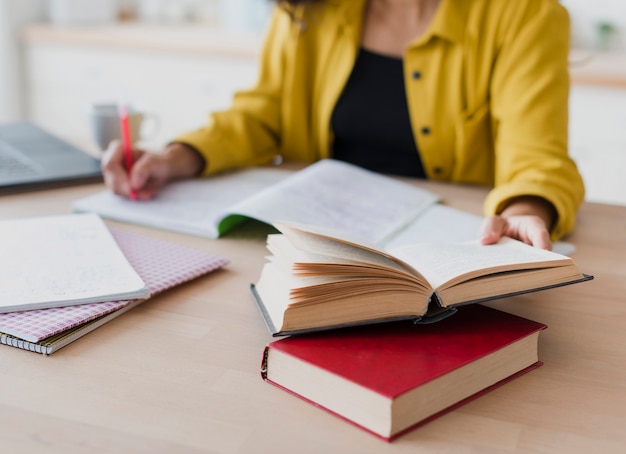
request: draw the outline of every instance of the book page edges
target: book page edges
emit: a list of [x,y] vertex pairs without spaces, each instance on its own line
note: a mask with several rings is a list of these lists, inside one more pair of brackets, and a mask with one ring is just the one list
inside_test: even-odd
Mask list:
[[[289,238],[292,243],[295,243],[297,238],[295,235],[306,236],[312,236],[344,244],[356,249],[379,255],[395,263],[409,273],[421,280],[426,284],[428,283],[420,272],[408,263],[390,254],[379,247],[364,240],[359,238],[348,238],[348,234],[343,233],[319,226],[314,226],[291,222],[274,222],[273,225],[276,229]],[[300,246],[294,244],[296,248],[300,249]]]
[[[406,320],[412,320],[417,323],[423,316],[416,315],[403,316],[353,322],[348,322],[326,326],[296,330],[282,331],[278,329],[273,322],[265,305],[254,284],[250,284],[250,289],[259,310],[268,330],[273,337],[278,337],[296,334],[301,334],[317,332],[362,325],[367,325]],[[456,309],[451,309],[451,313],[456,312]]]
[[[529,366],[467,397],[444,409],[439,411],[416,423],[388,436],[375,432],[327,408],[267,378],[266,373],[263,379],[268,383],[304,401],[333,415],[346,422],[387,442],[391,442],[399,437],[424,425],[458,408],[519,377],[543,365],[543,361],[538,361]],[[265,363],[265,370],[267,370],[267,363]],[[266,355],[267,351],[263,353]]]
[[397,432],[392,434],[388,438],[380,437],[390,442],[405,434],[422,426],[470,402],[507,383],[512,381],[521,376],[543,365],[543,361],[536,361],[536,362],[501,380],[473,394],[438,412],[431,415],[424,419]]
[[385,318],[373,320],[368,320],[356,322],[348,322],[320,327],[296,330],[282,331],[277,328],[273,322],[254,284],[250,284],[250,289],[259,310],[270,334],[275,337],[309,333],[355,326],[382,323],[405,320],[411,320],[417,324],[424,324],[435,323],[455,314],[458,307],[466,305],[473,304],[511,297],[574,284],[576,283],[589,281],[594,279],[593,275],[584,274],[582,278],[563,283],[549,285],[521,291],[513,292],[465,301],[448,306],[443,305],[440,301],[440,296],[435,292],[428,306],[428,310],[425,314]]
[[[451,308],[472,304],[490,301],[499,299],[512,297],[520,295],[542,291],[588,281],[593,280],[595,276],[587,274],[583,274],[583,277],[566,282],[537,287],[530,289],[523,290],[490,296],[476,299],[468,300],[446,306],[445,303],[441,303],[442,307]],[[437,294],[436,294],[439,299],[441,297]]]

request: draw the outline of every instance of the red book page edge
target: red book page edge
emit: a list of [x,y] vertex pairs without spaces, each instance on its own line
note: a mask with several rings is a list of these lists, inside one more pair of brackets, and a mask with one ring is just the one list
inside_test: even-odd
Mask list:
[[321,405],[274,382],[269,379],[265,379],[265,381],[329,413],[387,442],[391,442],[401,436],[440,417],[501,386],[535,369],[543,364],[542,360],[537,362],[487,387],[428,417],[394,434],[389,437],[385,437],[362,426],[347,418]]

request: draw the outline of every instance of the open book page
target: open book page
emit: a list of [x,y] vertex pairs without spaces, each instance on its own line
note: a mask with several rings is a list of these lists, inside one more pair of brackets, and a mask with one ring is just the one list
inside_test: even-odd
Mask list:
[[502,272],[561,267],[567,266],[570,270],[565,273],[571,279],[579,278],[581,274],[570,258],[554,252],[540,249],[506,237],[495,245],[483,245],[477,240],[459,243],[443,242],[413,243],[385,250],[363,243],[345,234],[338,234],[328,229],[300,224],[288,224],[276,223],[283,235],[269,235],[268,248],[274,255],[272,259],[292,271],[294,275],[342,276],[353,275],[376,277],[387,276],[414,282],[432,289],[441,290],[465,281]]
[[412,222],[408,224],[385,242],[384,247],[388,250],[398,246],[424,242],[435,243],[460,243],[475,240],[480,238],[483,217],[440,204],[433,204],[425,209],[423,213]]
[[2,293],[0,312],[5,312],[118,300],[144,298],[149,296],[149,291],[142,280],[129,263],[101,219],[95,215],[69,215],[7,220],[0,222],[0,258],[0,286]]
[[[277,257],[283,257],[296,264],[309,263],[316,263],[322,265],[338,265],[355,264],[367,265],[381,269],[388,270],[396,274],[400,273],[419,280],[421,277],[420,273],[409,265],[373,246],[358,242],[346,235],[336,234],[331,234],[329,230],[316,227],[309,227],[299,224],[274,224],[284,235],[268,235],[268,249]],[[312,269],[309,265],[305,269]]]
[[[411,244],[419,242],[446,243],[461,243],[480,239],[484,217],[441,204],[433,204],[425,209],[420,216],[397,232],[385,242],[384,248],[388,250],[398,246]],[[575,245],[564,241],[553,242],[553,251],[563,255],[572,255],[575,251]]]
[[327,159],[318,162],[296,173],[292,178],[286,179],[243,201],[233,208],[234,211],[268,223],[283,221],[320,226],[356,236],[375,244],[381,243],[396,231],[412,221],[425,209],[438,201],[440,196],[433,193],[367,170],[339,161]]
[[292,175],[290,171],[265,167],[248,169],[216,175],[206,179],[195,179],[173,182],[161,189],[155,199],[148,201],[132,201],[124,197],[118,196],[107,190],[75,201],[72,206],[75,211],[84,212],[95,212],[110,219],[200,236],[214,238],[218,238],[218,225],[223,217],[231,213],[232,207],[239,202]]
[[[388,287],[391,284],[409,286],[412,290],[416,287],[429,288],[418,273],[412,273],[395,261],[391,260],[384,255],[361,249],[357,247],[313,235],[308,235],[304,232],[297,232],[303,236],[308,236],[311,241],[300,241],[306,248],[299,248],[286,235],[268,235],[268,248],[273,255],[268,258],[272,265],[281,268],[285,274],[295,278],[290,284],[291,292],[291,300],[295,301],[294,296],[300,290],[307,292],[306,288],[336,287],[340,281],[344,292],[349,286],[348,281],[354,282],[359,279],[358,285],[361,289],[352,288],[348,293],[353,294],[359,290],[372,291],[375,285],[382,284]],[[315,246],[325,242],[336,247],[323,254],[311,251],[322,251],[325,247],[321,249]]]
[[393,248],[390,252],[419,270],[434,288],[446,287],[456,283],[486,274],[487,272],[506,271],[513,269],[524,268],[528,269],[571,264],[571,259],[560,254],[530,246],[524,243],[508,238],[503,238],[499,243],[492,245],[482,245],[477,241],[453,244],[449,243],[421,243]]

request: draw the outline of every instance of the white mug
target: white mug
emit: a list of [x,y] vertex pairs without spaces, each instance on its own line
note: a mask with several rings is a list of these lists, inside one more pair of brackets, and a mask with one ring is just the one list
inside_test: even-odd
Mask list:
[[[92,137],[101,152],[107,149],[111,141],[116,140],[121,140],[121,134],[120,119],[118,111],[118,105],[113,103],[104,103],[100,104],[91,104],[89,111],[89,120]],[[138,109],[132,106],[127,107],[129,123],[129,127],[133,144],[141,140],[149,139],[155,136],[158,129],[158,124],[157,117],[153,114],[149,114]],[[150,120],[150,127],[147,133],[144,126],[146,120]]]

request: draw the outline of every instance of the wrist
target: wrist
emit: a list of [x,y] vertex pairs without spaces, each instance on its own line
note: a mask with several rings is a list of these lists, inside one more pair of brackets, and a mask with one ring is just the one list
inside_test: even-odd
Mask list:
[[549,232],[557,221],[557,212],[553,204],[544,198],[537,196],[521,196],[515,198],[510,201],[500,214],[503,217],[531,215],[536,216],[543,220]]
[[191,177],[199,175],[203,170],[205,166],[205,162],[201,154],[192,147],[182,143],[170,143],[165,149],[163,155],[167,161],[171,179]]

